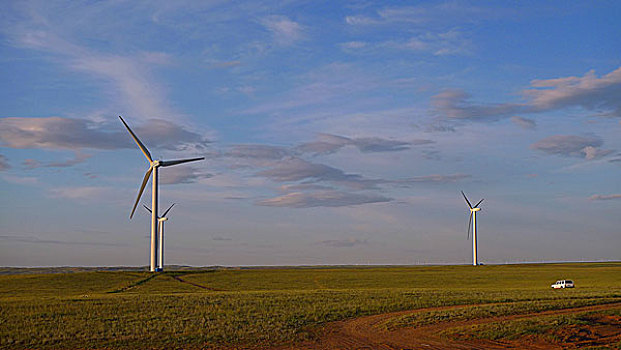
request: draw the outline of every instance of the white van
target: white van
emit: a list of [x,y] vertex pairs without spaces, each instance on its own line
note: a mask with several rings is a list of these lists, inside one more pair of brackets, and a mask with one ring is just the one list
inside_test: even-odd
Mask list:
[[574,284],[572,280],[559,280],[550,286],[555,289],[564,288],[573,288],[574,286]]

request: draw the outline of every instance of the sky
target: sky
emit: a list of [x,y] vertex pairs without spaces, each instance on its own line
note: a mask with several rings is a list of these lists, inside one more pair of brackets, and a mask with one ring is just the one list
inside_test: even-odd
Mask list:
[[[0,18],[0,266],[143,266],[149,264],[149,214],[140,207],[131,221],[129,215],[148,163],[117,117],[122,116],[157,159],[205,157],[204,161],[160,169],[160,207],[175,205],[166,224],[165,263],[202,266],[356,264],[465,264],[471,262],[472,242],[467,239],[469,210],[460,193],[462,189],[473,202],[484,198],[478,218],[479,260],[486,263],[621,260],[621,11],[619,1],[531,1],[511,2],[489,1],[47,1],[5,2]],[[150,204],[149,186],[140,203]]]

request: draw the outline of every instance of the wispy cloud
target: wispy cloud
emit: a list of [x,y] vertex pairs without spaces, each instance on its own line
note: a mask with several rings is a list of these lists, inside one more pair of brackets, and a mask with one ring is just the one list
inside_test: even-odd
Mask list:
[[467,38],[465,34],[457,30],[453,29],[443,32],[426,32],[404,39],[375,42],[363,41],[352,41],[343,43],[339,46],[345,50],[350,52],[373,53],[385,52],[387,50],[395,50],[410,51],[420,53],[424,53],[437,56],[468,55],[472,53],[474,46],[471,39]]
[[9,165],[8,160],[4,155],[0,155],[0,171],[6,171],[4,170],[10,169],[11,166]]
[[303,29],[301,25],[284,16],[278,16],[275,15],[264,18],[260,23],[271,32],[276,43],[283,46],[290,45],[303,37]]
[[[130,137],[120,123],[115,122],[99,123],[84,119],[65,118],[61,117],[33,118],[9,118],[0,118],[0,140],[4,146],[14,148],[62,149],[77,150],[88,148],[93,149],[115,149],[136,147]],[[148,147],[158,147],[171,150],[179,150],[194,147],[204,148],[209,141],[201,135],[187,130],[181,126],[165,120],[151,120],[140,125],[133,126],[134,130]]]
[[259,172],[258,175],[266,177],[276,181],[300,181],[304,180],[327,181],[357,180],[361,178],[359,175],[347,174],[341,170],[322,164],[309,162],[300,158],[293,157],[283,160],[274,165],[272,168]]
[[589,200],[593,201],[610,200],[621,200],[621,194],[617,194],[601,195],[597,195],[597,194],[589,197]]
[[230,150],[223,153],[224,156],[246,159],[267,160],[274,160],[281,159],[292,154],[286,147],[258,144],[245,144],[243,145],[233,145]]
[[512,122],[516,125],[524,129],[528,129],[530,130],[535,129],[536,125],[536,123],[534,120],[519,116],[514,116],[512,117],[511,118],[511,122]]
[[[9,42],[17,46],[36,50],[50,54],[56,59],[50,61],[63,65],[66,69],[83,73],[104,81],[108,84],[108,91],[106,95],[113,98],[116,105],[123,105],[123,109],[142,119],[177,116],[166,101],[164,89],[152,76],[151,69],[156,66],[169,64],[171,60],[169,56],[161,52],[140,51],[125,55],[119,55],[104,53],[82,45],[76,38],[82,34],[79,26],[56,21],[53,17],[55,12],[47,6],[24,6],[21,12],[21,20],[10,25],[2,28],[6,35],[10,38]],[[77,17],[88,13],[89,9],[77,6],[71,9],[73,15]]]
[[63,198],[77,200],[81,200],[85,199],[89,200],[93,200],[109,191],[109,188],[104,187],[84,186],[82,187],[67,187],[53,188],[49,190],[50,195],[57,198]]
[[200,180],[212,177],[213,175],[204,172],[191,166],[174,166],[165,169],[161,171],[160,176],[160,183],[165,184],[173,184],[190,183],[194,183]]
[[343,192],[334,190],[326,190],[309,193],[295,192],[273,198],[262,200],[257,202],[258,205],[266,206],[285,207],[299,208],[322,207],[336,207],[349,206],[373,203],[387,202],[393,199],[379,195],[375,195]]
[[66,161],[54,162],[50,162],[44,166],[48,167],[70,167],[84,162],[91,157],[92,157],[92,155],[79,152],[76,152],[74,158],[65,160]]
[[30,170],[43,167],[55,168],[59,168],[70,167],[80,164],[92,157],[92,155],[83,153],[76,151],[73,158],[62,161],[45,162],[43,163],[37,160],[33,159],[26,159],[21,163],[25,168]]
[[560,135],[554,135],[545,138],[531,145],[531,148],[545,153],[563,156],[584,158],[588,160],[591,160],[603,157],[614,152],[615,151],[600,149],[603,143],[601,139],[595,136]]
[[319,242],[319,244],[330,247],[343,248],[343,247],[348,248],[361,245],[367,245],[369,241],[355,238],[348,238],[346,239],[342,239],[324,240]]
[[6,174],[2,176],[2,179],[10,183],[18,184],[23,185],[37,185],[40,183],[39,182],[38,178],[34,177],[20,176],[15,176]]
[[410,186],[415,184],[428,183],[428,184],[435,183],[441,184],[446,183],[451,183],[460,181],[466,179],[471,178],[471,175],[465,174],[452,174],[448,175],[434,174],[435,175],[418,176],[400,180],[386,180],[385,182],[389,184],[397,185],[402,186]]
[[495,104],[479,105],[469,102],[470,95],[464,91],[459,89],[448,89],[436,95],[432,98],[432,105],[442,118],[454,119],[487,120],[498,120],[509,116],[521,110],[524,106],[516,104]]
[[34,236],[21,236],[5,235],[1,235],[0,240],[14,242],[41,244],[77,245],[102,246],[115,246],[113,247],[123,246],[123,244],[102,242],[96,242],[78,241],[72,240],[68,241],[60,240],[42,239]]
[[299,145],[296,149],[304,153],[325,154],[333,153],[346,146],[354,146],[364,153],[383,152],[390,152],[406,150],[415,145],[422,145],[434,143],[434,141],[426,139],[418,139],[410,141],[404,141],[392,140],[376,137],[351,138],[329,134],[319,134],[316,141],[306,143]]
[[471,23],[482,20],[499,18],[507,13],[507,10],[484,8],[452,2],[446,2],[437,4],[425,4],[417,6],[387,6],[375,11],[371,14],[351,15],[345,17],[345,23],[352,26],[392,26],[396,25],[411,26],[428,26],[432,23],[436,25],[457,25],[465,23]]
[[212,240],[217,241],[232,241],[233,239],[228,237],[216,236],[212,238]]

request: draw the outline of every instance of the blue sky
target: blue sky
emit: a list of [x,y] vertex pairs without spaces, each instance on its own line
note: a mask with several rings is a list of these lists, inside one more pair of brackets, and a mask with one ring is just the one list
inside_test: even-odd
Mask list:
[[121,114],[157,158],[205,156],[206,161],[162,169],[161,206],[177,203],[167,224],[166,255],[169,264],[216,265],[376,264],[465,263],[471,261],[471,243],[465,239],[469,212],[458,191],[463,190],[475,201],[485,197],[480,218],[479,260],[490,263],[533,261],[621,259],[621,180],[621,39],[620,6],[617,2],[390,2],[128,1],[94,2],[26,1],[6,3],[0,17],[0,194],[0,266],[95,265],[147,265],[149,218],[146,212],[127,218],[148,164],[117,118]]

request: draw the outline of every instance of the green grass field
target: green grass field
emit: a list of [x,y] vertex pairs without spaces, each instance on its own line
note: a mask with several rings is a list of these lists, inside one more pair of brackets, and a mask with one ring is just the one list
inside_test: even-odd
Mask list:
[[[454,305],[470,306],[445,312],[425,313],[393,320],[383,326],[391,328],[430,323],[443,318],[469,319],[490,315],[582,306],[621,301],[621,263],[569,263],[513,265],[394,267],[227,269],[167,272],[154,275],[146,272],[86,272],[51,274],[22,274],[0,275],[0,349],[142,348],[200,348],[212,346],[266,346],[305,340],[313,337],[316,329],[327,322],[365,315],[427,307]],[[564,290],[553,290],[549,287],[556,279],[574,279],[577,288]],[[498,305],[471,306],[490,303]]]

